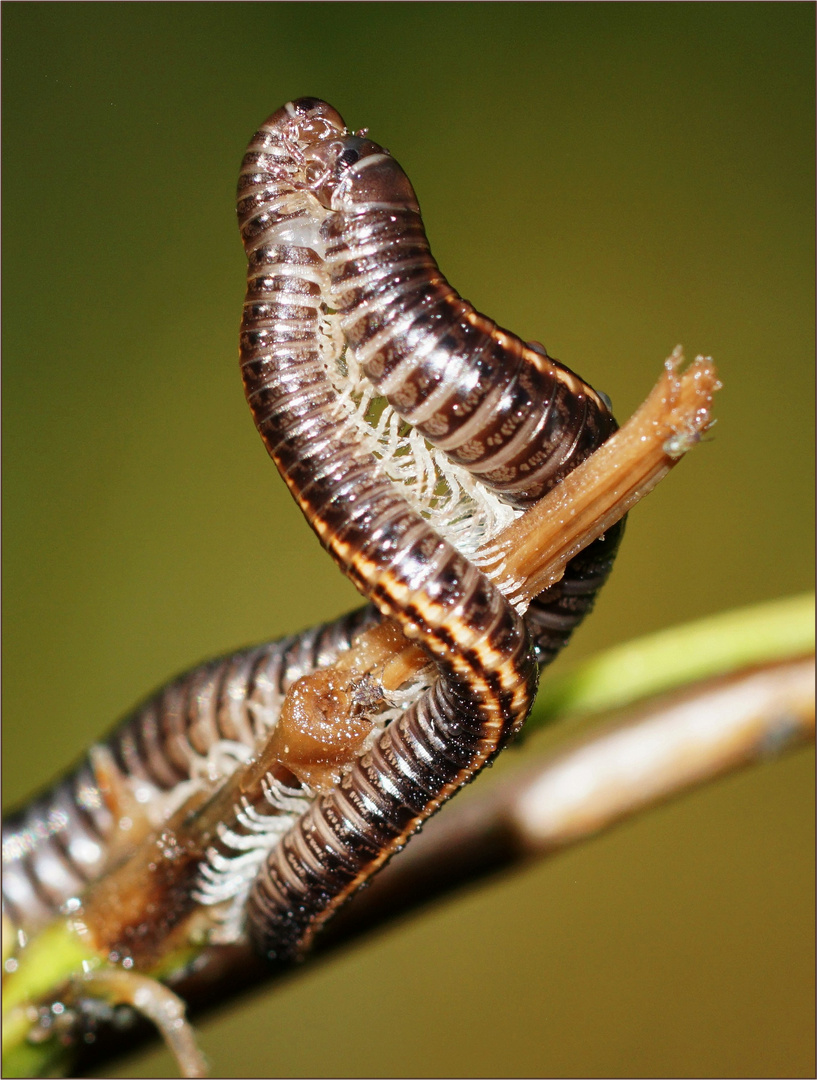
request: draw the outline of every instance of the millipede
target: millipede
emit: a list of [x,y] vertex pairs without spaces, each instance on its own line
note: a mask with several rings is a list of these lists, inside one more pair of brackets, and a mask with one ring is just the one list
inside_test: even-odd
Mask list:
[[173,813],[193,791],[217,792],[229,776],[247,771],[279,731],[281,709],[298,680],[332,666],[365,631],[389,619],[426,653],[429,665],[408,685],[389,693],[362,677],[325,691],[349,711],[338,759],[295,762],[290,747],[226,813],[196,855],[188,902],[214,911],[215,939],[249,935],[260,954],[285,961],[304,952],[325,921],[520,730],[532,703],[540,667],[553,658],[591,607],[613,564],[624,520],[570,560],[563,578],[526,606],[510,602],[505,584],[489,575],[483,558],[498,531],[554,487],[617,429],[608,401],[562,364],[479,313],[450,287],[431,256],[414,190],[394,158],[362,133],[351,132],[331,105],[305,97],[274,112],[252,138],[242,165],[238,188],[238,222],[248,259],[248,284],[240,337],[240,364],[247,400],[263,442],[320,541],[370,604],[334,624],[215,660],[168,684],[48,792],[3,822],[4,906],[15,925],[31,932],[82,898],[118,859],[115,809],[124,797],[154,804],[159,819]]
[[171,807],[179,804],[199,777],[204,784],[247,760],[277,722],[282,701],[297,678],[333,663],[350,645],[354,635],[378,619],[375,610],[364,607],[332,623],[284,639],[243,650],[201,665],[171,681],[125,718],[101,747],[93,747],[75,768],[49,790],[3,819],[3,909],[15,926],[30,934],[47,924],[71,899],[79,896],[111,867],[116,859],[117,814],[124,811],[109,789],[118,777],[126,780],[134,803],[153,815],[148,824],[159,825]]

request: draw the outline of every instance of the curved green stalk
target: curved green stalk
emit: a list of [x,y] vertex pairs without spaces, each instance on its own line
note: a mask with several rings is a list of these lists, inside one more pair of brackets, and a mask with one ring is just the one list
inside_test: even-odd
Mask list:
[[[798,596],[731,612],[653,634],[607,651],[544,685],[528,725],[535,728],[570,715],[607,712],[667,691],[755,666],[804,655],[814,650],[814,596]],[[61,918],[32,939],[18,954],[4,952],[3,1003],[3,1076],[12,1077],[65,1075],[70,1067],[72,1052],[55,1037],[42,1038],[36,1007],[58,999],[64,988],[104,962],[91,954],[71,927],[70,920]],[[154,975],[166,977],[182,970],[196,950],[191,946],[164,957]]]
[[526,727],[528,731],[556,721],[567,715],[588,714],[610,711],[709,678],[726,675],[756,665],[807,654],[815,648],[815,599],[812,593],[739,609],[654,633],[605,651],[565,674],[544,682]]

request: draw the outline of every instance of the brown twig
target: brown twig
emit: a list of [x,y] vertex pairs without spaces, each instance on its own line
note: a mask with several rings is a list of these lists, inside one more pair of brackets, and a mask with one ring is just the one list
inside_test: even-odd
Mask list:
[[[361,635],[333,666],[299,678],[287,693],[275,731],[253,761],[235,772],[209,800],[199,792],[139,845],[132,856],[91,886],[83,898],[83,911],[73,920],[98,955],[127,950],[144,972],[155,968],[171,948],[192,933],[199,917],[191,889],[199,864],[223,820],[242,797],[257,797],[269,772],[286,769],[286,776],[319,787],[338,783],[341,769],[359,755],[371,722],[366,718],[350,728],[352,688],[369,675],[380,692],[400,686],[409,676],[429,662],[427,654],[408,641],[394,624],[387,622]],[[624,515],[665,476],[710,425],[712,396],[719,386],[712,362],[699,357],[681,373],[682,353],[676,349],[647,399],[623,427],[523,516],[505,529],[478,554],[476,561],[514,603],[524,603],[561,577],[568,561]]]
[[531,768],[434,820],[407,850],[328,931],[335,943],[483,876],[548,855],[588,839],[619,822],[746,765],[764,760],[814,738],[814,656],[708,682],[684,693],[673,696],[540,760]]
[[[161,970],[163,958],[193,935],[198,919],[191,886],[198,866],[223,817],[241,794],[261,788],[269,770],[284,768],[308,783],[337,783],[338,754],[357,754],[367,729],[347,731],[350,691],[365,675],[385,689],[395,688],[428,659],[387,623],[363,635],[334,667],[303,677],[289,690],[275,734],[252,762],[236,772],[210,800],[199,793],[142,842],[133,855],[91,887],[71,923],[98,956],[125,950],[144,971]],[[710,426],[712,396],[719,386],[712,362],[699,358],[681,373],[682,354],[676,349],[647,400],[620,430],[536,505],[479,552],[475,560],[514,604],[523,604],[560,578],[569,559],[605,532],[660,481]],[[192,984],[172,982],[191,1003],[222,996],[225,982],[239,972],[239,983],[262,973],[241,948],[233,951],[206,947]],[[466,855],[466,867],[447,857],[448,872],[459,866],[458,875],[481,860],[517,858],[518,839],[508,836],[509,818],[489,808],[487,825],[478,831],[480,844],[456,843]],[[396,863],[411,875],[416,840]],[[346,921],[321,941],[327,948],[337,936],[351,936]],[[375,922],[400,910],[399,900],[380,909]],[[315,702],[320,702],[320,731],[314,732]],[[320,741],[325,728],[333,734],[329,744]],[[419,895],[415,884],[409,894]]]
[[[304,970],[319,957],[395,919],[500,871],[508,871],[580,843],[617,823],[743,767],[769,759],[814,738],[814,656],[769,665],[704,683],[659,701],[541,759],[535,765],[434,818],[422,834],[337,916],[321,937],[314,952],[297,970]],[[195,1016],[225,1003],[262,982],[268,984],[293,970],[291,966],[265,967],[243,946],[207,950],[199,970],[174,985]],[[155,1034],[147,1023],[128,1032],[104,1033],[82,1058],[81,1069],[96,1068]]]
[[[507,527],[476,556],[476,562],[513,603],[527,602],[562,577],[567,562],[611,527],[660,482],[711,426],[711,402],[720,385],[712,360],[698,356],[682,373],[683,355],[679,347],[665,362],[660,378],[645,401],[622,428],[520,518]],[[403,637],[396,625],[388,621],[360,635],[353,647],[334,666],[334,670],[373,674],[385,689],[395,689],[428,663],[427,654]],[[306,675],[300,682],[305,688],[326,674]]]

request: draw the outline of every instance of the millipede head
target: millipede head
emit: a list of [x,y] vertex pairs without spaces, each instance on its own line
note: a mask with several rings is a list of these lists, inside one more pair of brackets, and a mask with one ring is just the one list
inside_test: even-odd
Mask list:
[[286,104],[280,112],[286,114],[297,128],[302,141],[311,141],[311,137],[319,140],[346,132],[346,126],[340,114],[330,105],[319,99],[311,97],[302,97]]
[[[294,162],[302,163],[304,146],[345,135],[347,130],[342,117],[333,107],[317,98],[304,97],[286,103],[267,118],[256,137],[263,137],[265,133],[272,133],[274,139],[283,141]],[[254,149],[255,140],[250,145],[250,150]]]
[[402,168],[392,156],[379,145],[370,140],[355,134],[347,134],[341,139],[327,139],[306,148],[306,182],[321,203],[329,209],[347,213],[360,213],[374,208],[408,210],[419,213],[419,206],[412,186]]

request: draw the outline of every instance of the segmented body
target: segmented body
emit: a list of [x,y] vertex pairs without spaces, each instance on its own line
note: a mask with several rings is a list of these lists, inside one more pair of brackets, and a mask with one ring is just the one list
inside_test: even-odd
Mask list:
[[[140,788],[133,793],[147,798],[146,805],[157,804],[199,773],[205,782],[212,756],[222,751],[249,756],[277,720],[282,700],[290,686],[303,675],[332,664],[349,646],[354,635],[379,617],[373,608],[363,608],[333,623],[208,662],[173,680],[122,721],[104,744],[122,778]],[[117,825],[93,751],[54,786],[16,812],[3,816],[3,909],[16,926],[30,933],[47,924],[70,898],[77,897],[110,866],[110,847]]]
[[320,201],[331,211],[322,228],[331,302],[340,314],[343,333],[365,375],[407,423],[508,502],[525,507],[534,503],[617,428],[606,402],[573,372],[478,312],[447,283],[431,255],[413,188],[399,164],[375,142],[348,134],[335,142],[325,140],[307,152],[308,170]]
[[305,147],[329,143],[344,131],[343,122],[328,106],[311,101],[285,107],[272,117],[251,142],[239,183],[239,222],[251,264],[240,348],[246,395],[264,443],[319,538],[359,589],[436,660],[439,676],[433,687],[391,724],[330,794],[319,797],[272,851],[251,890],[247,911],[256,946],[271,956],[285,956],[302,947],[325,918],[404,843],[418,825],[489,760],[525,720],[535,690],[536,668],[525,625],[496,587],[417,513],[385,474],[338,395],[320,341],[326,282],[318,215],[312,199],[285,169],[291,162],[299,172]]
[[[330,211],[322,225],[330,303],[339,313],[343,336],[354,349],[356,362],[377,392],[382,394],[400,417],[507,503],[520,507],[531,506],[617,429],[608,401],[566,367],[478,312],[449,285],[432,258],[413,187],[398,163],[375,142],[344,132],[339,138],[322,140],[306,150],[306,171],[318,199]],[[563,579],[533,601],[525,617],[540,665],[551,662],[592,607],[597,593],[608,577],[625,527],[622,521],[568,564]]]
[[[469,507],[482,506],[492,490],[516,507],[528,506],[616,428],[605,402],[573,373],[477,313],[448,286],[431,258],[413,192],[399,166],[376,146],[348,134],[337,112],[311,98],[279,109],[256,134],[245,158],[239,185],[239,217],[250,266],[240,354],[248,399],[266,446],[321,540],[365,595],[423,645],[439,666],[439,680],[392,725],[329,795],[319,797],[273,849],[252,887],[248,908],[250,929],[261,951],[285,957],[303,946],[329,914],[400,846],[417,826],[489,759],[522,723],[534,692],[536,665],[553,657],[587,611],[610,569],[622,530],[618,526],[569,563],[564,579],[532,603],[522,623],[500,593],[445,536],[469,553],[484,540],[484,529],[464,541],[446,519],[467,517],[456,500],[418,499],[417,489],[390,483],[404,468],[370,437],[364,421],[368,399],[377,394],[457,464],[445,475],[450,486],[468,487],[467,469],[480,479]],[[122,725],[107,743],[122,773],[166,791],[184,784],[221,739],[251,749],[273,723],[285,689],[300,675],[331,662],[373,612],[365,611],[328,628],[207,665],[172,684]],[[88,760],[64,781],[9,822],[4,832],[5,900],[19,925],[36,926],[104,869],[113,823]],[[338,362],[360,366],[371,389],[343,397],[338,385]],[[212,867],[205,902],[218,900],[221,886]],[[226,845],[216,857],[223,862],[237,855]],[[230,824],[232,838],[242,819],[239,812]]]

